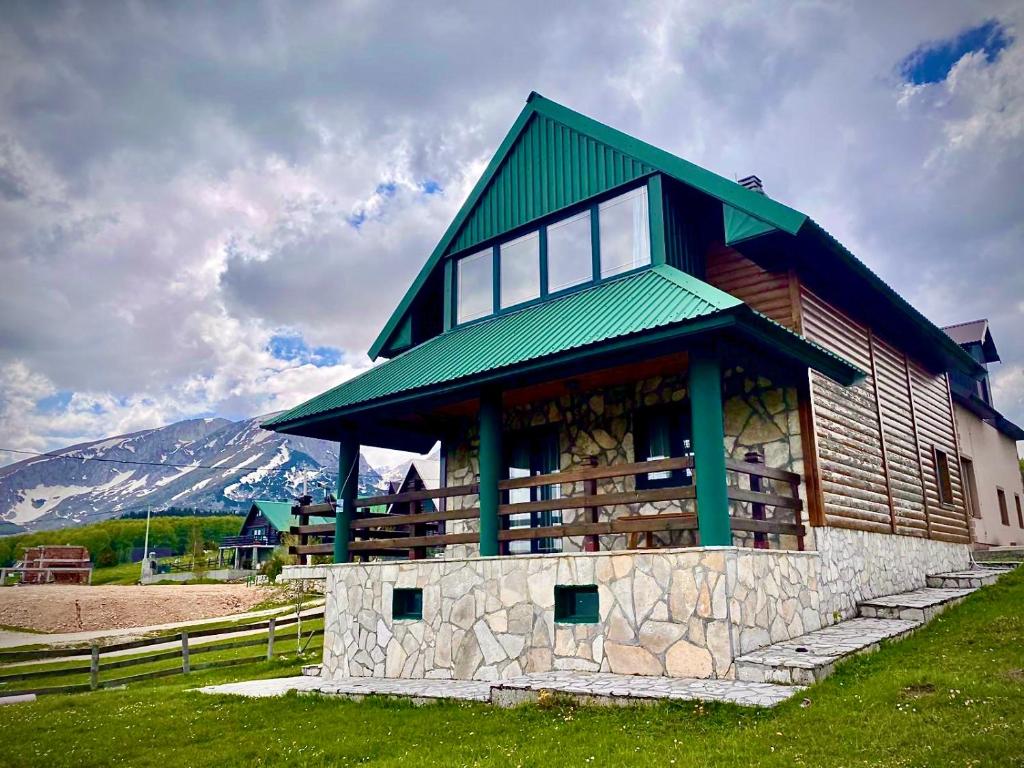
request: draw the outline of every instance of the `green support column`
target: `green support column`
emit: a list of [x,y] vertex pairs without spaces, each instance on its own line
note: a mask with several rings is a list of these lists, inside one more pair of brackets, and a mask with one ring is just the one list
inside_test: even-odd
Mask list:
[[702,546],[728,546],[732,544],[729,514],[725,460],[721,370],[717,354],[710,350],[698,350],[691,353],[689,367],[689,381],[696,480],[696,497],[700,542]]
[[342,433],[339,443],[339,476],[337,492],[338,503],[335,521],[334,548],[333,558],[335,563],[349,562],[349,546],[351,527],[351,521],[355,511],[355,505],[358,492],[359,458],[360,449],[358,439],[354,433],[346,431]]
[[502,452],[502,403],[500,390],[487,388],[481,392],[479,416],[479,472],[480,556],[495,556],[499,554],[499,544],[498,540],[499,520],[498,510],[500,499],[498,484],[501,478]]

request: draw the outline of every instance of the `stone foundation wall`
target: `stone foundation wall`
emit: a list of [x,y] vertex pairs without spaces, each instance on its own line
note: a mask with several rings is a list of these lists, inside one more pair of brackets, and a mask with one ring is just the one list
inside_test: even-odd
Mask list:
[[964,569],[970,566],[971,548],[966,544],[956,544],[915,537],[865,532],[833,527],[809,528],[806,546],[815,549],[820,557],[820,586],[822,621],[827,624],[856,615],[857,603],[872,598],[907,591],[925,586],[926,575]]
[[[699,678],[732,677],[735,655],[818,627],[820,619],[816,554],[725,548],[614,553],[590,553],[352,564],[323,567],[327,580],[326,631],[323,662],[326,675],[499,680],[524,673],[567,669]],[[554,585],[598,585],[600,621],[591,625],[554,622]],[[393,620],[392,597],[395,587],[422,588],[423,620]]]
[[[686,407],[686,375],[678,375],[651,378],[506,409],[503,419],[506,435],[548,425],[557,429],[561,471],[587,466],[593,458],[600,466],[636,462],[634,446],[634,415],[646,407],[676,403]],[[723,375],[724,448],[728,456],[742,460],[748,451],[758,451],[768,466],[804,473],[796,390],[790,387],[779,387],[763,377],[751,376],[739,368],[727,370]],[[456,431],[462,438],[446,445],[447,485],[468,484],[477,481],[479,444],[475,420],[465,420]],[[693,501],[671,502],[598,508],[599,519],[605,520],[626,515],[664,512],[695,511]],[[656,546],[683,547],[696,545],[694,531],[681,531],[656,535]],[[627,477],[598,481],[598,494],[635,490],[635,478]],[[627,548],[626,535],[600,536],[600,549],[607,552]],[[457,545],[446,548],[445,557],[461,558],[474,556],[479,551],[477,545]],[[453,533],[479,530],[477,521],[450,521],[447,529]],[[477,496],[450,499],[450,509],[471,508],[478,504]],[[782,549],[797,549],[792,537],[771,537],[771,546]],[[580,483],[562,486],[561,495],[569,497],[585,494]],[[563,552],[581,551],[582,539],[562,539]],[[563,522],[575,522],[582,510],[565,510]],[[730,480],[749,488],[746,477],[739,478],[730,473]],[[738,534],[733,543],[741,544],[753,534]],[[750,516],[737,501],[733,513]],[[788,488],[778,491],[788,496]]]

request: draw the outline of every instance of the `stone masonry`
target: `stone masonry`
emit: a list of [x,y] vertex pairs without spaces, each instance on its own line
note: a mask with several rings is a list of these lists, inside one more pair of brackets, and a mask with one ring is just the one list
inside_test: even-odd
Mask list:
[[[733,678],[733,659],[738,653],[799,635],[820,626],[815,554],[726,548],[610,553],[587,553],[349,564],[325,567],[328,595],[323,669],[328,677],[385,677],[496,680],[532,673],[566,670],[703,678]],[[598,585],[600,621],[591,625],[554,622],[554,585]],[[392,619],[392,595],[395,588],[422,588],[423,620]]]
[[[688,407],[685,375],[647,378],[598,390],[564,395],[560,398],[507,408],[504,418],[506,434],[547,426],[557,429],[561,471],[587,466],[593,458],[600,466],[634,462],[634,415],[643,408],[672,404]],[[748,451],[758,451],[768,466],[803,473],[803,462],[796,389],[776,386],[766,378],[747,375],[741,368],[732,368],[723,374],[725,451],[731,458],[742,459]],[[475,482],[479,475],[477,453],[479,445],[475,422],[471,419],[459,423],[455,431],[461,438],[446,445],[447,485],[461,485]],[[693,501],[669,502],[599,508],[599,520],[628,515],[694,511]],[[692,546],[697,543],[692,530],[657,535],[657,546]],[[634,490],[634,477],[599,480],[598,494]],[[625,535],[601,536],[600,550],[626,549]],[[478,551],[476,545],[448,546],[444,556],[458,558],[473,556]],[[477,521],[451,521],[448,528],[453,534],[477,529]],[[477,497],[455,497],[448,502],[452,509],[476,507]],[[582,483],[561,485],[559,491],[565,497],[584,495]],[[772,536],[771,546],[784,549],[796,549],[796,541]],[[583,539],[562,539],[563,551],[581,551]],[[563,522],[574,522],[580,511],[567,509],[563,514]],[[733,514],[750,516],[741,503],[733,502]],[[730,481],[748,487],[747,479],[729,472]],[[774,491],[789,496],[789,488],[778,488]],[[735,543],[742,544],[743,535],[738,533]]]
[[825,625],[856,616],[858,604],[873,598],[904,592],[925,586],[927,575],[967,569],[971,562],[971,546],[915,537],[866,532],[833,527],[814,527],[809,529],[806,546],[817,551],[820,557],[820,580],[821,608]]

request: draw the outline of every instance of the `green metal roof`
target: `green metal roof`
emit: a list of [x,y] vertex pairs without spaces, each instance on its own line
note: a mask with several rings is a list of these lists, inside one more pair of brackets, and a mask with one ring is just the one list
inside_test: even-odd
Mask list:
[[[901,323],[905,322],[938,352],[944,365],[976,375],[979,367],[934,325],[806,214],[532,92],[525,106],[451,224],[368,352],[372,360],[381,355],[399,330],[417,296],[447,253],[479,241],[497,229],[516,226],[622,181],[652,171],[663,173],[722,202],[727,244],[751,242],[766,234],[779,233],[818,243],[827,252],[839,257],[839,265],[847,270],[872,293],[877,292]],[[527,157],[532,152],[544,159],[534,173]]]
[[322,414],[437,385],[449,384],[610,340],[742,310],[757,323],[759,332],[783,339],[783,343],[829,358],[846,377],[855,377],[860,373],[855,367],[749,309],[742,301],[688,274],[665,264],[585,288],[564,296],[463,326],[435,337],[263,424],[272,429],[310,419]]
[[[291,514],[292,502],[285,502],[261,500],[254,500],[253,504],[270,522],[279,532],[288,532],[291,526],[300,524],[298,519]],[[333,522],[333,518],[323,517],[310,517],[310,524],[324,524]],[[252,511],[252,507],[243,524],[243,529]]]
[[[535,204],[534,197],[540,197],[548,202],[547,210],[559,199],[566,204],[579,197],[581,190],[565,189],[565,185],[584,185],[584,179],[595,173],[596,178],[588,189],[589,195],[607,187],[612,180],[604,166],[609,161],[620,181],[653,169],[671,176],[729,205],[737,211],[760,221],[755,226],[795,234],[807,219],[806,215],[703,168],[532,92],[525,106],[465,202],[369,350],[371,360],[380,356],[433,271],[452,247],[480,241],[479,211],[485,213],[492,207],[486,198],[492,184],[507,187],[509,196],[516,199],[504,216],[493,210],[486,218],[489,224],[511,226],[523,223],[545,211]],[[559,139],[552,133],[549,145],[539,141],[552,127],[539,132],[535,146],[550,162],[569,170],[569,176],[558,185],[549,180],[542,184],[539,179],[527,183],[527,174],[508,173],[507,161],[514,160],[521,135],[532,143],[531,132],[536,128],[535,117],[568,129],[578,135],[572,142],[567,135]],[[545,166],[540,172],[548,176],[554,171]]]

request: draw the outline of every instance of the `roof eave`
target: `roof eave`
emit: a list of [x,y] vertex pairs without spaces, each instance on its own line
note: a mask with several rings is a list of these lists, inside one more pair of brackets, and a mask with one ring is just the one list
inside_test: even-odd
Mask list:
[[738,304],[708,316],[610,340],[510,366],[486,371],[457,380],[401,392],[388,396],[312,414],[290,421],[284,421],[270,426],[274,431],[302,435],[305,427],[331,420],[351,419],[382,408],[398,406],[417,400],[434,397],[468,395],[481,386],[531,374],[540,374],[569,363],[598,358],[639,346],[681,339],[733,328],[756,341],[767,342],[789,359],[816,370],[843,385],[850,385],[866,375],[864,371],[842,358],[804,339],[786,328],[751,310],[745,304]]
[[838,256],[849,269],[862,279],[897,312],[904,316],[917,330],[920,334],[930,341],[947,366],[947,370],[958,370],[972,377],[985,373],[985,368],[972,357],[944,331],[932,322],[888,285],[825,229],[808,217],[804,226],[798,234],[822,239],[834,255]]

